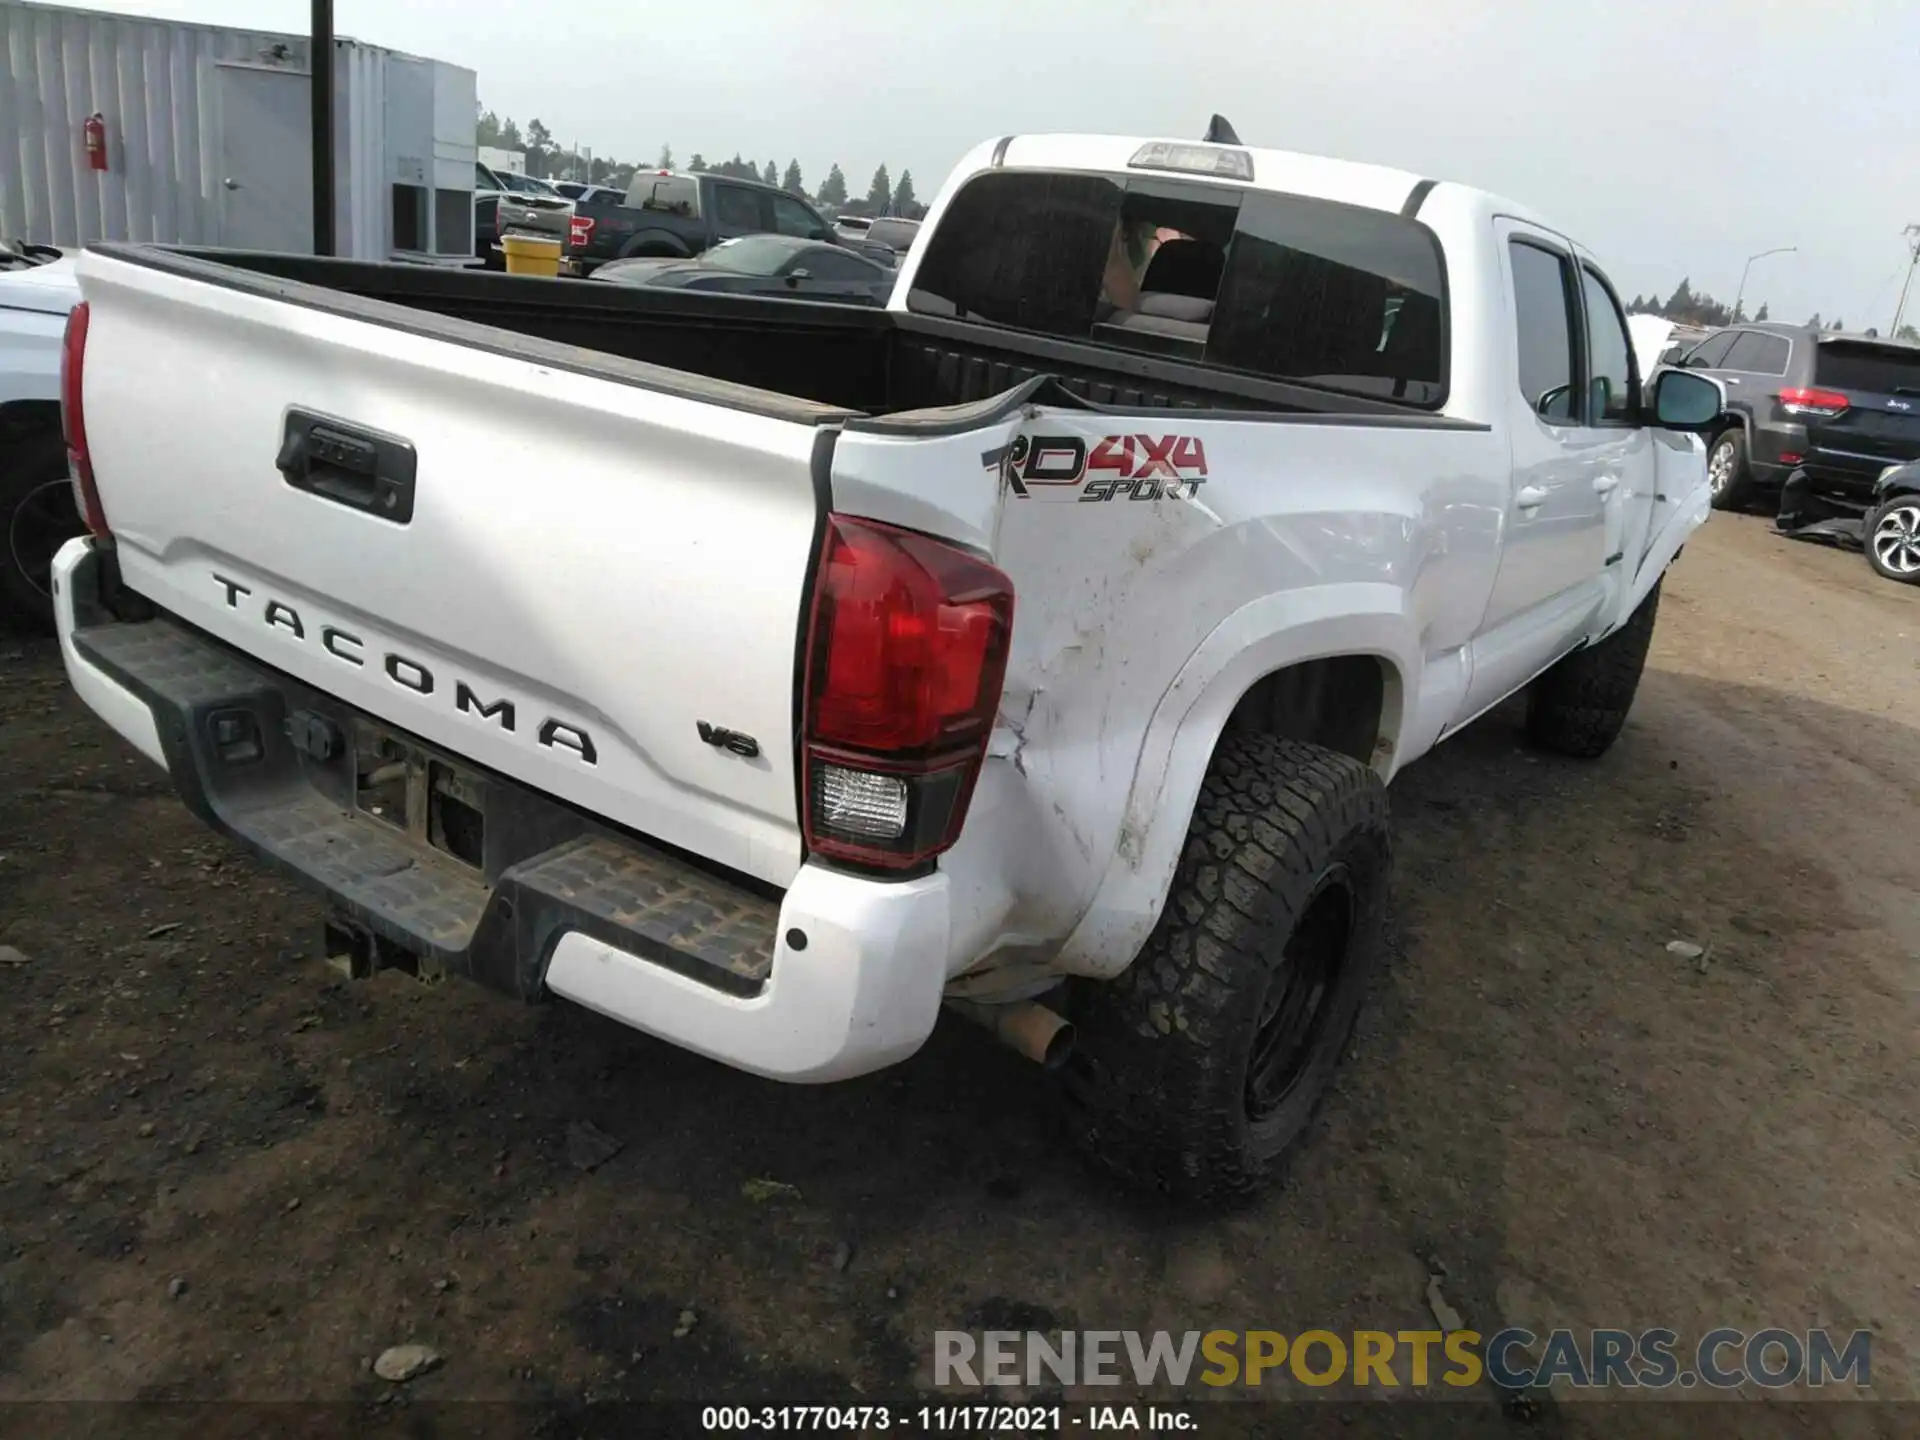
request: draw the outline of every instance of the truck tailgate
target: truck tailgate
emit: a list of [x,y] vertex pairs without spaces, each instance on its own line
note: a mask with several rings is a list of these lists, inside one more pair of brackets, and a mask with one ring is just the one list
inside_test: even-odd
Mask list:
[[[407,733],[602,817],[780,886],[800,863],[793,748],[797,643],[820,517],[811,473],[818,429],[801,401],[789,417],[726,404],[729,397],[770,397],[712,383],[714,397],[657,389],[615,378],[640,367],[619,360],[597,375],[593,356],[479,327],[287,282],[224,284],[133,259],[88,253],[78,267],[89,310],[83,398],[94,473],[126,585],[185,622]],[[757,755],[709,743],[717,729],[757,740]]]

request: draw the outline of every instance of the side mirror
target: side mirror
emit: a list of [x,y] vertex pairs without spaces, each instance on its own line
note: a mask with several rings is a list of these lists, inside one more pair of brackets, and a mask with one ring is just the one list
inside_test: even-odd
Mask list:
[[812,279],[811,272],[802,266],[788,273],[787,281],[790,287],[796,285],[801,281]]
[[1560,385],[1543,392],[1534,403],[1535,413],[1546,419],[1566,421],[1572,418],[1572,386]]
[[1653,424],[1660,428],[1693,433],[1704,433],[1713,428],[1725,411],[1727,394],[1719,382],[1687,370],[1670,369],[1660,372],[1654,383],[1651,408]]

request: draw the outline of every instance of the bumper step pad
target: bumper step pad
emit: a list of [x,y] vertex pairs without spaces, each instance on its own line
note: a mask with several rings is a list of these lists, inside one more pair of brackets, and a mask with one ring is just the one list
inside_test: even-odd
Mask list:
[[[289,740],[287,719],[296,712],[325,715],[348,733],[355,711],[166,618],[83,628],[72,636],[76,651],[146,700],[153,710],[174,781],[187,805],[220,831],[327,896],[337,908],[392,943],[523,998],[537,997],[551,947],[564,932],[579,931],[725,992],[757,994],[771,972],[780,907],[777,895],[606,828],[516,782],[488,774],[490,840],[485,874],[353,808],[352,754],[317,762]],[[242,765],[220,759],[211,742],[211,716],[251,715],[260,732],[260,754]]]

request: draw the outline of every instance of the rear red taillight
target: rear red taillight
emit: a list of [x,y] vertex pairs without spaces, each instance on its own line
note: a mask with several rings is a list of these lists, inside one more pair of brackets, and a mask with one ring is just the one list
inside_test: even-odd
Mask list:
[[63,432],[76,504],[92,534],[105,538],[110,532],[94,479],[86,429],[83,400],[84,355],[90,320],[90,305],[82,300],[69,312],[63,341],[60,388]]
[[1850,402],[1845,394],[1816,388],[1790,387],[1778,392],[1778,397],[1786,413],[1821,418],[1834,418],[1849,408]]
[[912,869],[951,846],[960,832],[1000,702],[1013,620],[1013,589],[1007,576],[991,565],[946,543],[876,522],[832,515],[828,519],[810,623],[802,748],[804,828],[809,849],[823,856],[888,869]]
[[592,235],[596,222],[593,218],[575,215],[569,219],[569,247],[576,250],[586,249],[590,244]]

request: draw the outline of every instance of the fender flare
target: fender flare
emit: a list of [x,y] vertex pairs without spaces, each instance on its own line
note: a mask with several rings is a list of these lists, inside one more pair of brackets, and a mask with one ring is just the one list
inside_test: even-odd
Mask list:
[[1391,584],[1356,582],[1262,596],[1225,618],[1196,648],[1156,705],[1142,746],[1115,851],[1090,903],[1058,954],[1057,967],[1066,973],[1109,979],[1129,966],[1151,933],[1166,900],[1204,779],[1217,743],[1237,704],[1259,679],[1294,664],[1344,655],[1370,655],[1386,666],[1380,734],[1372,764],[1386,776],[1398,767],[1397,740],[1403,731],[1420,674],[1422,649],[1418,624],[1405,610],[1406,594]]

